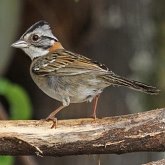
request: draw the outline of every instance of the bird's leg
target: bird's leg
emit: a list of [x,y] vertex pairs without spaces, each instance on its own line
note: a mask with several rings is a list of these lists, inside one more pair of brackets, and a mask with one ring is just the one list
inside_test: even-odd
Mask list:
[[96,118],[96,113],[98,101],[100,95],[97,95],[97,97],[96,95],[94,99],[93,102],[94,100],[93,105],[93,111],[92,116],[95,120]]
[[49,114],[49,115],[46,119],[46,121],[52,121],[53,123],[51,127],[52,128],[56,128],[57,124],[57,118],[54,116],[66,106],[63,105],[61,106],[53,111],[53,112]]

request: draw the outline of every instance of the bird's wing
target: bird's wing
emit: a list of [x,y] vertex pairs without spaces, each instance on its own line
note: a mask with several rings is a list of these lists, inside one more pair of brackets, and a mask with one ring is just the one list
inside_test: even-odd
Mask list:
[[46,55],[34,60],[32,67],[32,72],[36,74],[41,76],[48,75],[59,75],[63,76],[68,75],[75,75],[92,72],[108,72],[108,68],[104,65],[85,57],[78,54],[73,53],[65,50],[60,50],[50,54]]

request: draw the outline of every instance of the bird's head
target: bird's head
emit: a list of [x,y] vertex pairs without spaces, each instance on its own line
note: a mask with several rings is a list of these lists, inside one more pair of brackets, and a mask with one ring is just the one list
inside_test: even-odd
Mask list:
[[57,38],[53,35],[51,29],[49,25],[46,21],[39,21],[33,25],[22,35],[18,41],[14,42],[11,46],[13,47],[22,49],[32,60],[36,57],[42,56],[54,51],[55,51],[58,49],[63,49],[62,45],[60,43]]

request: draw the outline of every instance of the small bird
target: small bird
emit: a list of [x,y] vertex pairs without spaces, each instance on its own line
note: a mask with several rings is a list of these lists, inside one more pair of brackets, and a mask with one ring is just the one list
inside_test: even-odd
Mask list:
[[74,53],[64,49],[62,45],[59,41],[53,34],[51,29],[49,25],[46,21],[41,20],[30,27],[20,38],[20,39],[11,45],[13,47],[22,49],[31,59],[32,61],[30,69],[30,73],[32,78],[38,87],[45,93],[52,98],[62,102],[62,105],[51,113],[46,119],[47,121],[52,120],[53,122],[52,128],[55,127],[57,120],[55,116],[58,112],[71,103],[78,103],[85,102],[94,100],[93,117],[96,118],[96,112],[97,104],[99,96],[107,86],[122,86],[126,87],[149,94],[154,95],[159,93],[159,90],[155,87],[150,86],[137,81],[127,79],[116,74],[111,71],[104,65],[98,62],[76,53]]

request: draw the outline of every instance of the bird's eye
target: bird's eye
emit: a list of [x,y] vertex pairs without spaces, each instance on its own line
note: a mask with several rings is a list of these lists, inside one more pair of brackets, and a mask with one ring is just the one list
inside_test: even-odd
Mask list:
[[32,36],[32,40],[36,42],[37,40],[38,42],[39,36],[35,34]]

